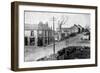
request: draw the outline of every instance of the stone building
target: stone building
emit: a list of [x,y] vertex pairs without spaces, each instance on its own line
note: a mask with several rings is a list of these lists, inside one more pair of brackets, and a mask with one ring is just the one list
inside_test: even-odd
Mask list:
[[51,44],[53,41],[53,34],[52,27],[51,29],[48,25],[48,23],[43,24],[42,22],[39,22],[39,24],[25,24],[25,46],[45,46]]

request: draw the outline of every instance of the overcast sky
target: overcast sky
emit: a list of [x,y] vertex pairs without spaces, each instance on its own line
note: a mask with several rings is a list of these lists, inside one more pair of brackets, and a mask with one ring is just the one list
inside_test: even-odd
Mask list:
[[25,24],[33,24],[31,25],[36,24],[37,24],[41,21],[44,23],[48,22],[48,23],[50,27],[53,25],[53,21],[52,21],[54,16],[55,20],[55,28],[59,27],[58,26],[58,20],[62,21],[61,20],[64,16],[64,19],[68,20],[66,22],[62,27],[70,27],[74,25],[75,24],[79,24],[84,27],[87,26],[91,25],[90,24],[90,14],[85,14],[73,13],[69,13],[65,12],[67,13],[63,13],[49,12],[43,12],[29,11],[25,11]]

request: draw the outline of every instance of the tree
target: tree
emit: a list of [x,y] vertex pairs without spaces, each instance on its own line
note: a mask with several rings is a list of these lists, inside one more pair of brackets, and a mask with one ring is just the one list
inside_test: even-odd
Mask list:
[[58,26],[60,29],[61,31],[62,25],[64,25],[68,20],[68,16],[63,16],[65,15],[61,16],[61,17],[58,21]]
[[58,24],[59,34],[59,40],[61,40],[62,29],[62,25],[66,24],[66,22],[67,22],[69,17],[67,16],[63,16],[65,15],[61,16],[62,17],[58,20]]

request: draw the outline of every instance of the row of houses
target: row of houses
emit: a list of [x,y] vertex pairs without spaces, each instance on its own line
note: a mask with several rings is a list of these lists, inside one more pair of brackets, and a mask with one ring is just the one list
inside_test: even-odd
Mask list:
[[55,38],[58,40],[60,40],[70,36],[70,35],[80,33],[84,31],[84,28],[80,25],[73,24],[75,25],[69,28],[63,28],[59,29],[58,27],[57,31],[57,35],[59,35]]
[[35,24],[33,25],[29,24],[25,24],[25,38],[24,36],[25,40],[25,46],[45,46],[53,43],[55,41],[53,40],[59,41],[65,38],[70,36],[72,34],[80,33],[84,31],[82,30],[84,30],[82,26],[74,24],[72,27],[68,28],[61,28],[60,30],[58,27],[56,31],[54,31],[51,26],[50,28],[48,25],[48,23],[45,23],[39,22],[39,24]]

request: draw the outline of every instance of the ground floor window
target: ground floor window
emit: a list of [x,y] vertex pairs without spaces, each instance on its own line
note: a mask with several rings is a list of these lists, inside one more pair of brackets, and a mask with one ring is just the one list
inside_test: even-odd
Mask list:
[[25,46],[28,46],[28,38],[26,37],[24,38],[25,44],[24,42]]
[[[52,36],[52,32],[51,31],[43,30],[35,30],[35,33],[34,30],[30,30],[30,34],[29,32],[27,33],[31,35],[27,36],[24,37],[25,45],[26,46],[42,46],[40,47],[45,46],[46,46],[53,43],[53,38],[55,37]],[[29,30],[28,29],[28,31],[29,31]]]
[[35,37],[30,37],[30,45],[33,46],[35,45]]

